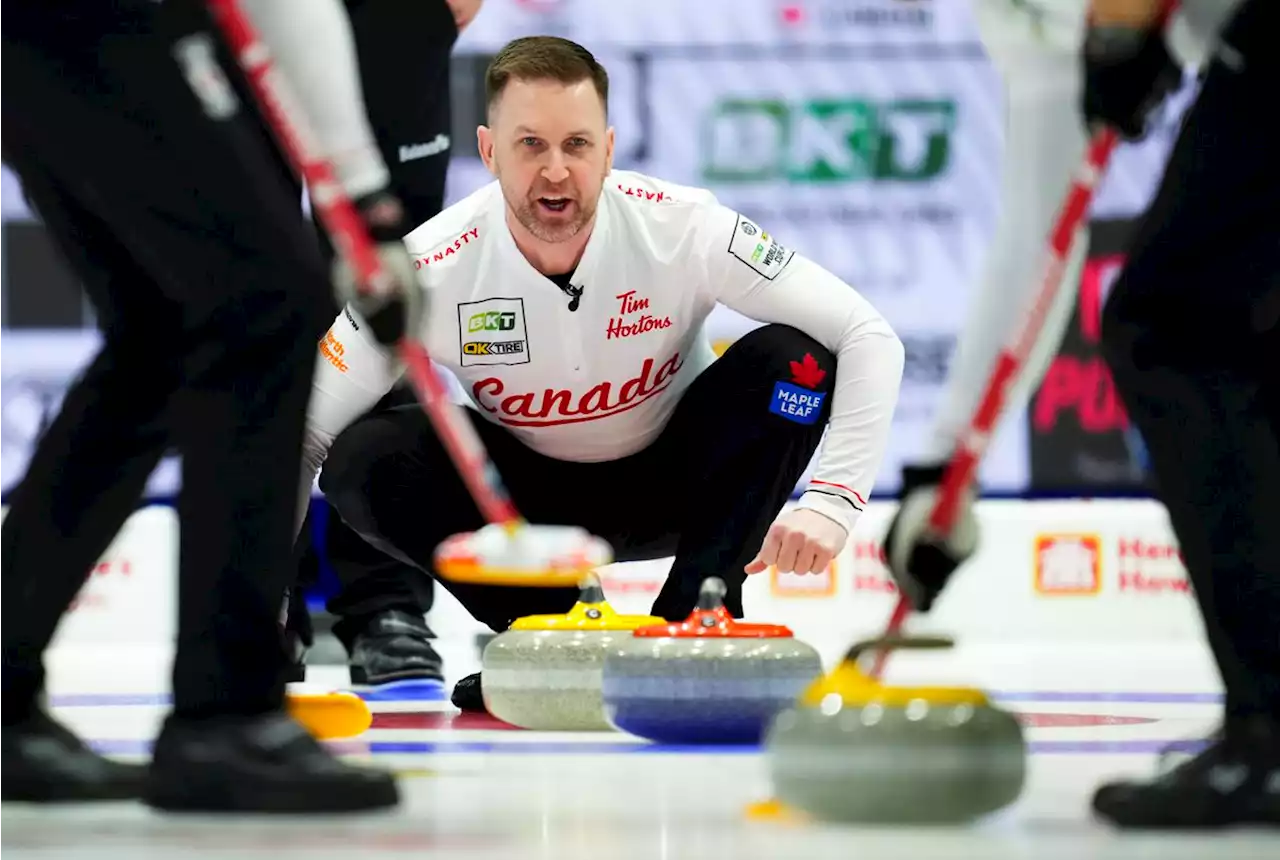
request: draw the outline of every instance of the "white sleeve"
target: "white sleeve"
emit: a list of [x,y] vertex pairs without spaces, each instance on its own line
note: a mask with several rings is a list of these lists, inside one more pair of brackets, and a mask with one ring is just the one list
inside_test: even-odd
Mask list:
[[402,373],[402,369],[392,354],[367,334],[367,327],[356,313],[347,307],[338,317],[320,342],[303,443],[298,525],[302,521],[315,479],[334,440],[340,432],[375,405],[390,390]]
[[706,259],[707,271],[700,288],[709,292],[705,296],[759,322],[785,324],[803,332],[829,349],[837,358],[829,423],[813,477],[799,501],[800,507],[812,509],[838,522],[850,532],[864,508],[886,448],[904,366],[904,348],[887,322],[860,294],[825,269],[780,244],[777,239],[737,213],[718,204],[708,208],[699,228],[698,247]]
[[302,105],[321,154],[332,162],[338,178],[349,195],[357,197],[385,188],[390,180],[388,169],[376,144],[362,93],[358,62],[349,16],[339,0],[242,0],[244,9]]

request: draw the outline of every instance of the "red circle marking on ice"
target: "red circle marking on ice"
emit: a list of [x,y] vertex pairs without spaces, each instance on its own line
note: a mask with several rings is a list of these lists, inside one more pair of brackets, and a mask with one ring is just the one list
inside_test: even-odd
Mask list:
[[782,21],[787,24],[796,24],[801,22],[803,18],[803,10],[800,6],[794,5],[782,6],[781,13]]
[[1046,713],[1019,713],[1014,715],[1025,728],[1064,728],[1146,724],[1156,722],[1158,718],[1096,714]]

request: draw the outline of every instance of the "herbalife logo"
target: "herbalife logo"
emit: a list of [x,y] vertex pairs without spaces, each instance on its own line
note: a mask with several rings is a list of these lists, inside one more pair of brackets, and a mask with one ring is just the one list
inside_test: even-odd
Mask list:
[[925,182],[945,172],[950,159],[950,141],[956,118],[956,105],[950,99],[877,101],[846,99],[794,101],[742,99],[719,102],[704,122],[704,180],[741,183],[785,180],[795,183],[830,183],[860,181]]

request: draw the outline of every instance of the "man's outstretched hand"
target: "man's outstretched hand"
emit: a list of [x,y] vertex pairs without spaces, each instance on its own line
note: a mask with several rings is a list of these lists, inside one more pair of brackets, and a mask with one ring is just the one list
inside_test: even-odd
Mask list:
[[824,515],[810,509],[796,508],[780,515],[771,526],[757,555],[745,568],[747,575],[761,573],[773,564],[781,573],[816,574],[823,572],[843,547],[848,536],[845,528]]

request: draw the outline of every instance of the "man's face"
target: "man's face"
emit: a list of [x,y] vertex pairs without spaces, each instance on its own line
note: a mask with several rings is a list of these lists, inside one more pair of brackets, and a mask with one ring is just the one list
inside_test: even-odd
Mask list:
[[510,81],[490,110],[490,126],[478,128],[478,141],[482,160],[499,181],[506,203],[517,219],[535,238],[548,243],[564,242],[575,236],[593,219],[606,175],[611,171],[614,139],[613,129],[607,127],[604,107],[591,80],[566,85],[553,80]]

